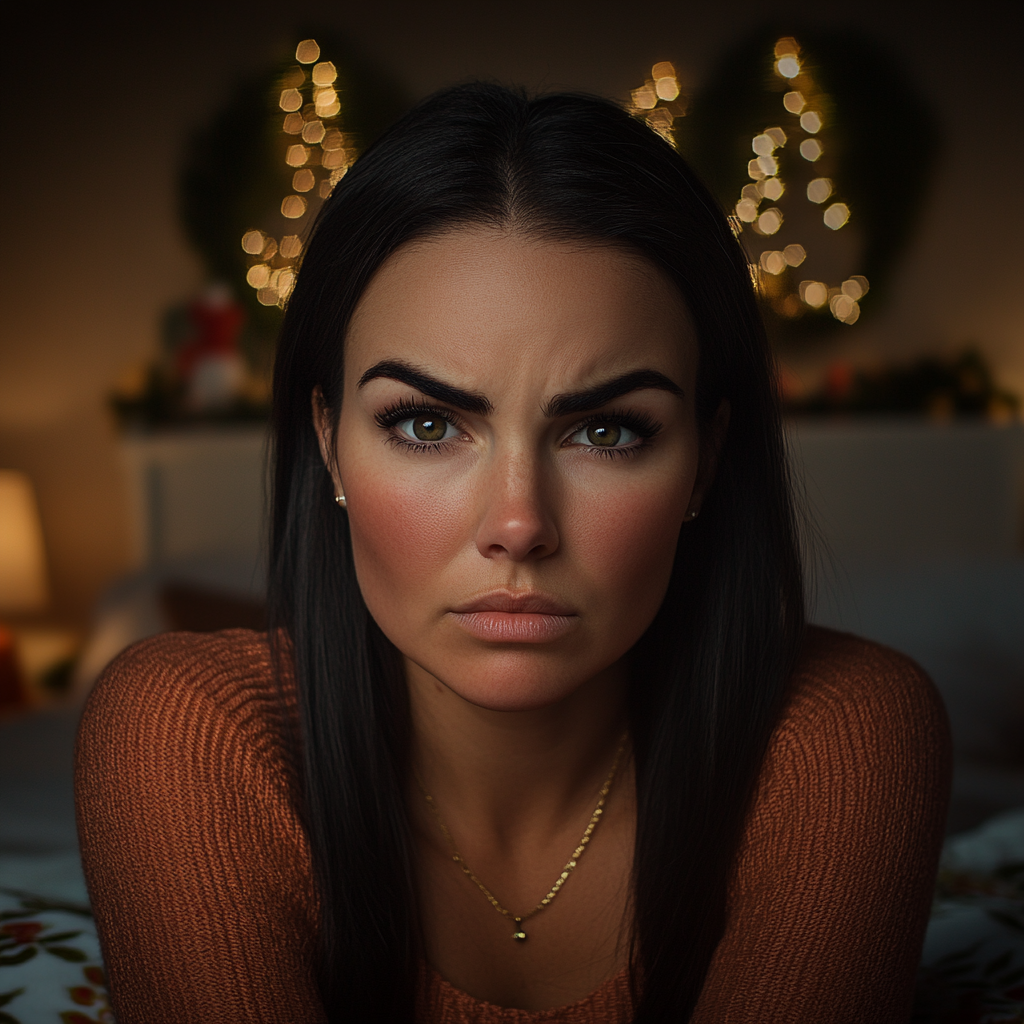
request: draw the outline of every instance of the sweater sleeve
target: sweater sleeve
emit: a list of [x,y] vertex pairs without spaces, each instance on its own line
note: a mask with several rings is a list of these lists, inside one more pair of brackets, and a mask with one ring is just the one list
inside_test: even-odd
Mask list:
[[317,1022],[325,1019],[311,976],[316,921],[308,851],[297,812],[298,772],[290,741],[295,706],[276,691],[265,637],[245,630],[220,634],[168,634],[136,645],[116,660],[90,695],[80,728],[76,754],[76,804],[83,862],[110,982],[112,1003],[119,1024],[199,1024],[203,1022]]
[[753,801],[734,873],[726,933],[717,950],[693,1020],[699,1024],[794,1024],[820,1020],[835,1024],[884,1024],[909,1021],[916,971],[931,901],[949,794],[951,757],[947,718],[934,686],[912,662],[896,653],[858,639],[814,629],[780,723],[772,739]]

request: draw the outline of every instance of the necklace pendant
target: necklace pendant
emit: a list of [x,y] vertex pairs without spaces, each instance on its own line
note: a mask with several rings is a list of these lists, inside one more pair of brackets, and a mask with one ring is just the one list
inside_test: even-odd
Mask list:
[[519,918],[515,918],[516,929],[513,933],[512,938],[518,942],[522,942],[527,939],[527,935],[522,928],[522,920]]

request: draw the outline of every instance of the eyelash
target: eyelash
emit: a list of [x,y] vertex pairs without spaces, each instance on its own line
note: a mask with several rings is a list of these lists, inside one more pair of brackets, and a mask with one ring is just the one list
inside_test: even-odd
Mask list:
[[[462,429],[463,425],[455,414],[448,410],[403,399],[375,414],[375,421],[381,428],[389,431],[404,420],[420,416],[431,415],[445,420],[457,429]],[[414,452],[434,452],[448,449],[457,438],[439,442],[417,442],[390,432],[386,440],[389,444]]]
[[[627,447],[611,447],[588,446],[598,457],[634,457],[650,446],[651,441],[662,429],[662,425],[645,413],[613,409],[592,415],[577,424],[566,435],[571,437],[595,423],[615,422],[636,433],[639,440]],[[460,419],[449,410],[403,399],[377,413],[374,418],[379,427],[389,431],[404,420],[426,415],[436,416],[447,421],[457,429],[464,429]],[[434,452],[449,448],[455,439],[438,442],[418,442],[390,433],[387,439],[388,443],[412,452]]]
[[642,412],[613,409],[594,414],[577,424],[569,433],[570,438],[595,423],[605,423],[612,422],[624,426],[638,435],[638,440],[627,447],[611,447],[587,446],[589,450],[599,457],[615,458],[620,457],[635,457],[650,446],[651,441],[662,429],[662,425],[649,415]]

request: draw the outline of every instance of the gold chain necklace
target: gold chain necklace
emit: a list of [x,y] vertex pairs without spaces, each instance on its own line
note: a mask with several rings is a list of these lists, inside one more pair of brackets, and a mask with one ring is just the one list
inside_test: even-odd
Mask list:
[[480,890],[495,909],[506,918],[511,918],[516,926],[511,937],[518,942],[526,941],[527,935],[522,927],[524,922],[548,906],[557,895],[582,856],[602,815],[626,742],[625,734],[617,750],[609,773],[599,793],[598,802],[580,841],[566,865],[548,892],[533,909],[522,915],[514,915],[500,904],[493,894],[470,869],[458,851],[448,827],[441,817],[433,798],[426,790],[417,772],[416,781],[452,852],[452,858],[460,867],[462,871]]

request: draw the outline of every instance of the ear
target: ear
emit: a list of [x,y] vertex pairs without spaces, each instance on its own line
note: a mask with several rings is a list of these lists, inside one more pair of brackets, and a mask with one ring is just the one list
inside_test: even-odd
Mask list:
[[330,408],[326,404],[321,387],[317,385],[313,390],[311,398],[312,406],[312,424],[317,437],[321,456],[325,466],[331,474],[337,485],[337,470],[334,445],[332,435],[332,417]]
[[689,504],[691,510],[699,511],[714,480],[720,454],[724,445],[728,430],[731,412],[731,405],[727,399],[722,398],[709,427],[701,439],[701,451],[697,476]]

